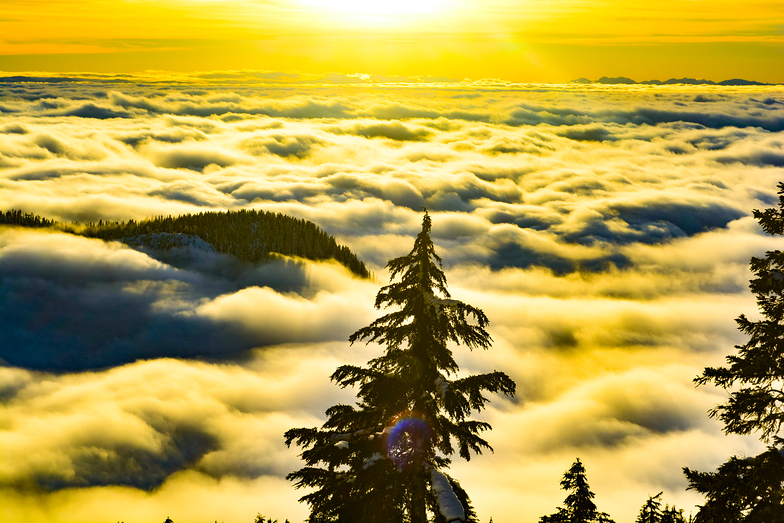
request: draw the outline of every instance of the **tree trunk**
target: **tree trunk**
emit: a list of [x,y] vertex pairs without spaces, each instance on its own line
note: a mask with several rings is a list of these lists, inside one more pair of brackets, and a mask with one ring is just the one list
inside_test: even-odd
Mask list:
[[418,462],[413,468],[410,478],[410,482],[411,496],[409,502],[410,523],[427,523],[425,504],[425,483],[423,473],[422,463]]

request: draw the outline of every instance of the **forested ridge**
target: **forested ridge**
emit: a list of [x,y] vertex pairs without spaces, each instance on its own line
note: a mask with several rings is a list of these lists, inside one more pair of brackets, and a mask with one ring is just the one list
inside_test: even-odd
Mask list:
[[20,210],[13,209],[11,210],[0,213],[0,224],[14,225],[28,227],[54,227],[60,223],[31,213],[26,213]]
[[364,264],[346,246],[338,245],[335,239],[312,222],[278,213],[252,210],[245,210],[222,212],[206,212],[176,216],[158,216],[139,221],[107,222],[90,223],[85,225],[61,223],[19,210],[11,210],[0,213],[0,223],[28,227],[54,227],[68,232],[105,240],[122,240],[158,233],[185,234],[197,236],[214,247],[217,252],[233,255],[243,261],[257,263],[269,260],[276,254],[296,256],[313,260],[323,260],[334,259],[359,276],[366,277],[370,275]]

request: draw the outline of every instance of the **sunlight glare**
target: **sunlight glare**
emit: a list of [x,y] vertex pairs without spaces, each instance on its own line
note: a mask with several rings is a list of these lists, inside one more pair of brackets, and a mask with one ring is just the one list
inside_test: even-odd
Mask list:
[[360,22],[391,23],[404,17],[438,13],[446,8],[447,0],[397,0],[393,2],[370,2],[359,0],[300,0],[301,3],[311,7],[318,8],[339,16],[346,21],[351,20]]

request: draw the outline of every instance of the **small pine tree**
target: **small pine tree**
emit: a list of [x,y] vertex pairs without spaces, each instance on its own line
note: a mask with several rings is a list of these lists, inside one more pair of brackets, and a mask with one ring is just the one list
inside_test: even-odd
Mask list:
[[664,492],[661,492],[655,496],[650,496],[640,510],[640,512],[636,520],[636,523],[660,523],[662,518],[663,513],[661,507],[661,497]]
[[593,499],[596,495],[591,491],[586,478],[586,471],[581,461],[578,457],[561,481],[561,488],[569,492],[564,502],[566,508],[558,507],[555,514],[540,517],[540,523],[614,523],[607,513],[598,512]]
[[684,511],[683,509],[678,509],[674,506],[670,508],[667,504],[661,515],[660,523],[688,523],[683,515]]
[[469,413],[483,409],[487,401],[482,391],[514,395],[516,384],[503,372],[455,378],[458,369],[448,343],[462,344],[470,348],[489,349],[491,339],[486,329],[489,320],[481,310],[450,298],[445,276],[430,236],[431,219],[425,210],[422,226],[410,254],[388,261],[391,282],[377,293],[375,308],[397,308],[354,333],[348,341],[378,342],[386,347],[383,355],[369,361],[366,367],[343,365],[331,377],[340,387],[359,386],[357,406],[335,405],[326,411],[327,420],[321,428],[290,429],[285,435],[287,446],[294,442],[305,449],[301,455],[307,466],[287,476],[297,486],[315,489],[300,499],[311,505],[309,521],[350,523],[397,522],[414,523],[460,521],[477,521],[468,496],[456,481],[444,473],[455,450],[466,460],[490,446],[478,433],[491,428],[489,424],[468,419]]
[[664,492],[661,492],[655,496],[650,496],[641,508],[635,523],[687,523],[683,515],[683,510],[667,505],[662,509],[661,498]]

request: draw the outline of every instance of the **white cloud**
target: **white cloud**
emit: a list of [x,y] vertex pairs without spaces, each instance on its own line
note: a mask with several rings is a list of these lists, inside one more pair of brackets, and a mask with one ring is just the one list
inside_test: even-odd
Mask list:
[[[712,388],[693,388],[691,381],[706,365],[718,365],[741,339],[732,318],[756,311],[747,287],[749,258],[780,247],[780,239],[764,236],[749,213],[776,204],[776,184],[784,174],[781,154],[784,108],[770,89],[660,88],[594,90],[577,86],[540,88],[453,85],[429,90],[346,86],[250,87],[223,76],[215,82],[149,86],[87,78],[85,83],[2,85],[0,95],[0,210],[18,208],[60,220],[98,221],[243,208],[264,209],[314,221],[368,262],[378,281],[359,281],[337,266],[292,260],[251,268],[225,257],[203,253],[184,268],[120,245],[59,234],[0,228],[0,285],[6,298],[0,306],[0,341],[24,347],[28,367],[56,367],[70,356],[71,374],[47,374],[0,365],[1,455],[11,457],[0,464],[0,519],[12,521],[251,519],[256,513],[296,521],[307,514],[284,475],[300,466],[296,450],[283,447],[283,430],[320,424],[324,408],[355,397],[329,383],[329,374],[341,363],[361,364],[378,353],[378,346],[347,345],[346,336],[380,314],[371,308],[388,259],[408,253],[420,226],[423,205],[433,216],[433,235],[455,297],[486,310],[495,348],[482,353],[454,352],[465,372],[506,371],[519,383],[514,401],[495,399],[484,415],[496,428],[487,436],[497,453],[454,465],[454,474],[468,490],[483,520],[533,521],[563,503],[557,481],[577,456],[583,458],[600,507],[619,521],[632,519],[647,496],[665,490],[665,501],[690,511],[700,498],[685,489],[681,466],[710,470],[735,452],[757,449],[752,438],[726,438],[704,412],[724,398]],[[89,354],[120,354],[119,359],[89,361]],[[146,474],[133,475],[133,463],[146,463]]]

